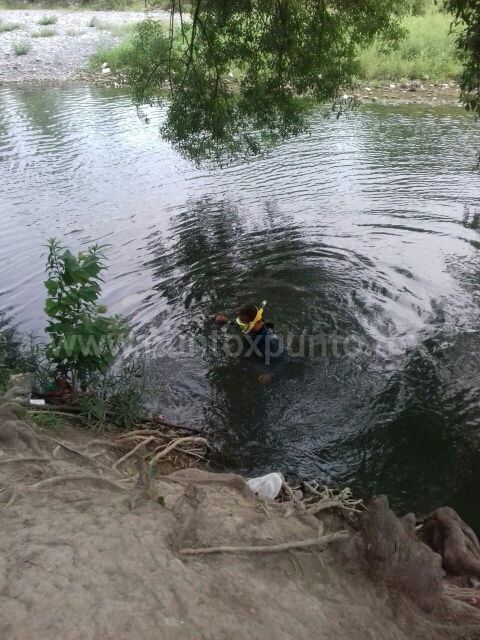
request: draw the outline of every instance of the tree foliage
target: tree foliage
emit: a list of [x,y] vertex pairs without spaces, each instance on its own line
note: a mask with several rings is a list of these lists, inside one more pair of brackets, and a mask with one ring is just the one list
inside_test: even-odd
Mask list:
[[453,13],[454,17],[453,26],[458,30],[457,45],[464,64],[460,81],[461,97],[467,109],[480,114],[480,2],[476,0],[445,0],[444,5],[447,11]]
[[187,4],[179,0],[171,0],[169,29],[151,18],[139,25],[133,46],[125,60],[127,76],[136,105],[153,104],[169,97],[167,114],[162,133],[181,153],[199,162],[205,159],[220,160],[257,154],[278,141],[307,130],[312,107],[330,101],[338,106],[340,93],[349,86],[358,69],[356,55],[359,46],[369,45],[376,37],[391,47],[402,35],[401,18],[419,0],[192,0]]

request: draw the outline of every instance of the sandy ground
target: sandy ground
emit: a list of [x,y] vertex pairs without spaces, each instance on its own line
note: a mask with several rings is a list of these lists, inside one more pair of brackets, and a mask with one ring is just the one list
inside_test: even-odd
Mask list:
[[[60,11],[40,10],[0,10],[0,24],[17,23],[21,28],[7,32],[0,32],[0,82],[17,83],[50,82],[58,82],[72,79],[84,68],[89,58],[99,47],[114,45],[121,41],[121,37],[110,33],[109,27],[136,23],[144,18],[146,14],[139,12]],[[32,37],[32,33],[38,32],[42,28],[37,22],[45,15],[55,15],[58,21],[50,27],[55,30],[55,35],[48,37]],[[32,46],[27,54],[18,56],[13,53],[13,45],[19,42],[27,42]],[[169,18],[166,12],[158,11],[153,14],[157,19]],[[93,20],[97,21],[97,27],[89,26]]]
[[[247,490],[241,478],[195,471],[194,479],[179,475],[155,478],[145,492],[129,465],[116,474],[110,467],[117,454],[108,446],[87,447],[92,435],[80,430],[41,431],[24,420],[19,406],[3,405],[0,409],[0,633],[1,640],[109,640],[319,640],[427,640],[448,637],[437,624],[401,596],[389,594],[385,586],[375,586],[361,574],[338,560],[343,552],[338,542],[323,549],[254,554],[182,555],[181,549],[225,545],[269,545],[309,539],[319,534],[319,520],[296,511],[287,503],[276,506],[262,502]],[[58,446],[52,436],[84,453],[89,459]],[[331,516],[327,516],[327,532],[342,526]],[[115,485],[84,477],[86,473],[113,481]],[[70,476],[54,485],[56,476]]]

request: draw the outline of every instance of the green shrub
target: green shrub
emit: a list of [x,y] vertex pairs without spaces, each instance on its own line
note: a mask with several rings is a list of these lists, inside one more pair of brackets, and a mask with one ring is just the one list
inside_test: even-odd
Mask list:
[[9,32],[20,29],[21,25],[18,23],[2,23],[0,20],[0,33],[5,32]]
[[59,431],[64,424],[65,420],[67,420],[69,416],[62,417],[52,413],[48,411],[40,411],[32,415],[33,421],[39,426],[43,428],[55,431]]
[[18,367],[22,360],[21,355],[21,349],[22,343],[16,327],[11,327],[3,314],[0,317],[0,395],[6,391],[8,380],[11,374],[19,372]]
[[[129,25],[124,25],[124,30],[127,35],[118,45],[108,45],[100,44],[97,48],[95,52],[91,57],[87,66],[87,70],[92,71],[97,71],[105,61],[108,67],[113,71],[118,71],[123,69],[130,58],[130,54],[132,50],[134,39],[137,33],[139,23]],[[157,21],[157,25],[166,32],[168,31],[168,22]],[[100,28],[105,28],[106,23],[99,22]]]
[[89,248],[85,254],[81,252],[76,257],[53,238],[48,241],[47,273],[48,277],[45,283],[48,294],[45,306],[45,311],[49,319],[45,332],[50,336],[51,341],[45,352],[47,359],[56,366],[60,376],[70,384],[73,395],[80,388],[84,390],[88,389],[94,376],[107,372],[114,363],[128,332],[127,324],[117,316],[105,316],[106,308],[97,304],[101,292],[102,272],[106,269],[103,251],[105,246],[95,245]]
[[44,356],[44,344],[34,333],[26,334],[21,334],[16,326],[12,326],[5,314],[0,314],[0,394],[4,393],[7,387],[8,380],[11,375],[19,373],[33,373],[41,387],[45,388],[50,380],[49,366]]
[[152,394],[152,387],[149,373],[144,359],[131,357],[120,360],[114,369],[110,369],[106,374],[97,376],[92,382],[92,386],[95,390],[95,394],[86,394],[79,399],[83,415],[90,420],[103,420],[107,419],[109,423],[124,428],[128,428],[136,422],[148,416],[145,406],[146,401]]
[[44,15],[39,21],[38,19],[38,24],[41,25],[46,26],[56,24],[58,18],[54,15]]
[[37,38],[38,37],[50,37],[56,35],[56,31],[54,28],[50,27],[44,27],[39,30],[40,31],[33,32],[31,33],[31,37]]
[[31,44],[27,41],[22,41],[14,43],[12,48],[14,55],[18,56],[25,55],[29,52],[31,48]]

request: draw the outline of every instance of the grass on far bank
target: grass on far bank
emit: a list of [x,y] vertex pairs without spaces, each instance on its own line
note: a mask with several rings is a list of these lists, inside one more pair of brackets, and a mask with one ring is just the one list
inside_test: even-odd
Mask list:
[[87,26],[91,28],[95,28],[109,33],[111,35],[117,37],[123,37],[127,36],[131,34],[135,31],[136,23],[123,24],[119,24],[111,23],[107,21],[98,20],[97,18],[92,18],[92,19]]
[[115,72],[121,70],[123,57],[132,45],[133,38],[133,34],[129,34],[118,46],[109,47],[101,44],[90,58],[87,67],[87,71],[92,72],[98,72],[100,69],[103,63],[107,63],[108,68]]
[[399,43],[398,49],[387,53],[383,53],[378,43],[360,52],[359,58],[361,69],[358,80],[371,81],[380,80],[399,81],[411,79],[429,80],[433,82],[447,81],[455,78],[460,74],[462,65],[455,48],[455,36],[449,32],[453,16],[442,12],[432,3],[427,4],[424,15],[407,17],[404,21],[404,26],[408,32],[406,38]]
[[29,52],[31,48],[31,44],[27,41],[21,41],[13,44],[12,50],[14,54],[14,55],[18,56],[25,55]]

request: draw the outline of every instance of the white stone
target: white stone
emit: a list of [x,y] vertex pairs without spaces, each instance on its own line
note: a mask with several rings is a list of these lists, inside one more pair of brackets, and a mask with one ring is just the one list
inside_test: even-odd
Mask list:
[[110,68],[106,67],[107,68],[103,68],[102,71],[103,74],[107,74],[111,73],[111,72]]
[[372,91],[371,90],[371,88],[367,87],[366,86],[364,90],[368,92]]
[[390,83],[390,89],[392,89],[396,88],[396,85],[392,83],[391,85]]

